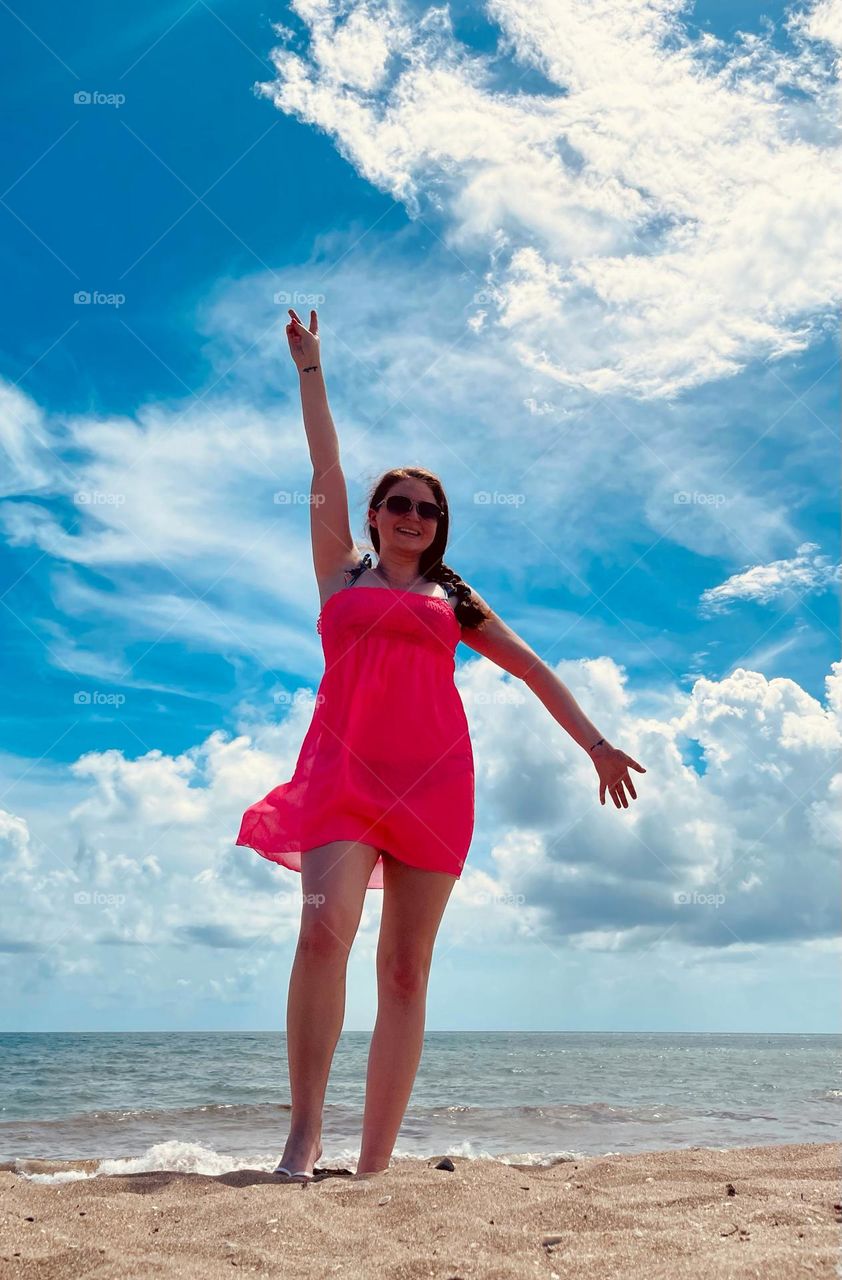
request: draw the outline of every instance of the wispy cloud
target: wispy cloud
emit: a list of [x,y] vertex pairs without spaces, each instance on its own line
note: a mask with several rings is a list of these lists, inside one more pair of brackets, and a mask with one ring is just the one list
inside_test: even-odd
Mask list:
[[814,553],[819,551],[818,543],[806,542],[799,546],[794,557],[775,561],[769,564],[755,565],[731,576],[723,583],[704,592],[701,601],[701,611],[704,617],[727,611],[729,607],[744,600],[766,605],[780,601],[791,605],[793,598],[822,593],[842,581],[842,565],[832,563],[828,556]]

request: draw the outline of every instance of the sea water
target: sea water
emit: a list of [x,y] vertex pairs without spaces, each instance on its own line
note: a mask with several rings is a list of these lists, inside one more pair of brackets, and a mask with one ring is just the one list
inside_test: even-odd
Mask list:
[[[835,1141],[842,1112],[840,1036],[795,1034],[527,1033],[428,1032],[420,1066],[393,1156],[428,1159],[445,1155],[547,1165],[566,1158],[703,1146],[725,1147]],[[234,1168],[273,1168],[283,1148],[290,1120],[285,1038],[281,1033],[188,1032],[182,1033],[9,1033],[0,1035],[0,1159],[23,1169],[29,1159],[95,1159],[106,1161],[99,1172],[171,1168],[218,1174]],[[342,1033],[333,1061],[324,1111],[322,1165],[351,1166],[359,1152],[369,1033]]]

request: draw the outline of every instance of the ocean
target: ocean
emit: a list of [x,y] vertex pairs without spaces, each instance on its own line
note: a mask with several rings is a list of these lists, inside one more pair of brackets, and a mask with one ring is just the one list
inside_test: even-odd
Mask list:
[[[694,1146],[724,1147],[836,1141],[842,1109],[840,1036],[792,1034],[524,1033],[433,1032],[426,1034],[421,1064],[393,1157],[496,1158],[519,1164],[550,1164],[563,1159]],[[216,1174],[239,1168],[274,1168],[289,1129],[289,1097],[284,1035],[276,1032],[191,1032],[179,1033],[0,1033],[0,1159],[23,1170],[32,1159],[98,1159],[101,1173],[165,1169]],[[322,1166],[352,1167],[358,1156],[369,1033],[343,1033],[334,1057],[324,1112]]]

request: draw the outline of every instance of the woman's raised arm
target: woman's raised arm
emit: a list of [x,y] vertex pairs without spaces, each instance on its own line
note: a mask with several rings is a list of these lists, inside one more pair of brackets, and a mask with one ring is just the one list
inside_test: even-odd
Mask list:
[[329,408],[322,367],[317,312],[311,309],[309,329],[305,326],[294,310],[289,309],[291,321],[286,327],[291,356],[298,370],[304,423],[313,469],[310,507],[312,548],[315,573],[320,586],[327,584],[359,557],[350,528],[346,483],[340,460],[339,441]]

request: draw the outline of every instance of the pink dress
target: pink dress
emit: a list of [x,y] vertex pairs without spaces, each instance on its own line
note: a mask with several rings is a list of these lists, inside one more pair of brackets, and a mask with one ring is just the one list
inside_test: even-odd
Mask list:
[[[316,695],[314,712],[292,778],[246,809],[235,844],[252,848],[264,857],[299,872],[304,851],[342,838],[369,844],[414,867],[451,874],[458,879],[467,856],[474,827],[474,764],[466,714],[454,681],[455,653],[462,628],[448,600],[390,588],[349,585],[329,596],[317,620],[326,666]],[[373,867],[367,888],[383,888],[383,856]],[[371,561],[368,555],[356,573]]]

